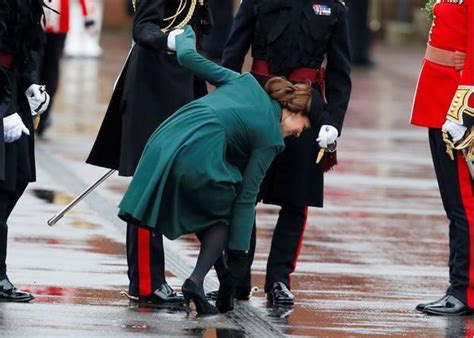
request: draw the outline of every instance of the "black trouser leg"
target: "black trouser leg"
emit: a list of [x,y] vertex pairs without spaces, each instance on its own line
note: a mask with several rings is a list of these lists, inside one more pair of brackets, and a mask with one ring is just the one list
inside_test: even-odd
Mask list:
[[471,308],[474,308],[474,250],[471,250],[471,246],[474,241],[474,184],[469,172],[466,162],[461,152],[455,152],[455,159],[451,160],[446,153],[446,146],[442,139],[442,134],[440,129],[429,129],[429,136],[430,146],[443,205],[450,223],[449,226],[449,245],[450,253],[449,257],[450,285],[448,292],[466,304]]
[[222,58],[223,49],[231,30],[233,21],[233,0],[209,0],[209,7],[212,13],[213,27],[209,35],[204,36],[204,49],[207,55],[211,58],[220,61]]
[[145,297],[150,296],[152,292],[165,282],[165,273],[164,252],[162,235],[132,224],[127,224],[127,254],[129,285],[129,293],[134,296]]
[[368,24],[369,0],[352,0],[350,2],[348,14],[348,19],[350,30],[350,36],[352,52],[352,60],[356,63],[361,63],[368,62],[370,58],[371,32]]
[[265,288],[265,293],[270,291],[274,282],[284,282],[290,289],[290,274],[295,270],[298,257],[301,249],[303,236],[306,224],[307,214],[307,207],[298,207],[282,206],[277,224],[273,234],[272,243],[267,265]]
[[46,33],[46,41],[40,75],[40,84],[46,85],[46,90],[50,96],[50,103],[46,111],[42,114],[38,130],[40,132],[44,131],[45,127],[50,115],[50,111],[53,105],[53,100],[58,87],[59,78],[60,62],[64,49],[66,34],[62,34]]
[[10,215],[14,207],[23,193],[26,188],[27,183],[21,181],[21,177],[20,175],[19,185],[18,183],[16,191],[0,190],[0,279],[6,278],[6,263],[7,251],[8,229],[7,223]]
[[2,223],[1,225],[0,223],[0,280],[6,278],[6,267],[7,247],[8,229],[7,225]]

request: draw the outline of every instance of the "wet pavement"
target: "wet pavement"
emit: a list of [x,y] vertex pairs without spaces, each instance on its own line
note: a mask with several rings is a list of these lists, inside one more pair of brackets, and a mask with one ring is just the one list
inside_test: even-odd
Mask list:
[[[426,130],[407,125],[423,48],[417,45],[402,47],[376,46],[377,67],[371,70],[354,70],[354,90],[338,154],[340,165],[326,176],[326,200],[324,209],[311,209],[299,263],[291,281],[297,301],[293,309],[280,309],[267,306],[262,290],[267,256],[279,208],[260,204],[257,211],[258,244],[252,284],[260,288],[249,302],[240,302],[233,314],[201,318],[180,308],[136,307],[119,295],[127,287],[124,225],[116,216],[116,206],[130,179],[114,176],[52,228],[45,222],[106,170],[84,164],[105,111],[114,80],[128,51],[128,36],[110,33],[103,38],[104,54],[102,59],[65,59],[53,116],[53,127],[37,145],[38,182],[31,185],[11,217],[8,265],[10,278],[19,286],[35,293],[36,300],[29,304],[0,304],[0,336],[18,337],[23,336],[132,336],[142,335],[212,337],[315,336],[323,337],[392,336],[458,337],[474,335],[474,317],[456,318],[429,317],[415,312],[414,307],[419,301],[437,299],[447,287],[447,223],[442,208],[429,153]],[[198,245],[191,235],[173,242],[166,241],[168,283],[178,289],[189,272],[197,255]],[[211,274],[205,286],[210,290],[217,286],[215,275]]]

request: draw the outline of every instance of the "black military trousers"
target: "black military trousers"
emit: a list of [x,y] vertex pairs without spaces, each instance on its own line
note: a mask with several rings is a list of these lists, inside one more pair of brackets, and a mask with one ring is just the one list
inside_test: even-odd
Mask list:
[[[306,226],[308,207],[282,206],[280,211],[279,216],[272,238],[271,248],[267,262],[265,286],[265,293],[270,291],[274,282],[284,282],[290,289],[290,275],[295,269],[302,245],[304,231]],[[244,280],[238,287],[242,289],[250,290],[251,286],[251,265],[254,259],[256,242],[256,226],[254,225],[249,253],[249,260],[248,271]]]
[[449,220],[449,280],[450,286],[447,293],[453,295],[471,308],[474,308],[474,193],[474,184],[469,172],[466,162],[461,152],[456,152],[454,161],[450,159],[446,152],[446,146],[442,139],[441,129],[429,129],[429,140],[433,161],[443,205]]
[[349,5],[348,18],[351,47],[352,57],[352,62],[356,64],[362,64],[370,62],[370,57],[371,37],[372,33],[368,24],[369,6],[369,0],[350,0]]
[[295,270],[298,258],[301,250],[304,232],[307,221],[307,215],[308,207],[304,207],[282,206],[276,226],[273,234],[271,248],[268,259],[267,264],[265,287],[265,292],[269,292],[273,284],[279,281],[285,283],[291,290],[290,281],[290,274]]
[[6,262],[7,250],[8,228],[7,222],[10,215],[16,204],[22,195],[26,188],[28,183],[28,180],[20,175],[19,175],[17,179],[17,186],[15,190],[0,189],[0,279],[6,278]]
[[40,74],[40,83],[45,85],[47,91],[50,96],[50,103],[46,111],[42,114],[38,130],[41,133],[49,121],[50,111],[53,105],[53,101],[58,87],[59,78],[60,62],[63,52],[65,44],[66,34],[46,33],[46,40]]
[[129,284],[129,294],[138,297],[147,297],[151,295],[153,291],[165,282],[164,252],[162,235],[137,226],[133,224],[127,224],[127,236],[126,240]]

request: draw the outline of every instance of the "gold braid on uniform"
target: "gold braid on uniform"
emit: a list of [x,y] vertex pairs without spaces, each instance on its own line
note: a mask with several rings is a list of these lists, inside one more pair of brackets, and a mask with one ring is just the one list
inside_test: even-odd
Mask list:
[[474,97],[474,86],[463,86],[459,86],[453,99],[449,110],[447,116],[448,119],[454,122],[459,124],[463,124],[464,120],[464,115],[468,115],[474,118],[474,107],[469,106],[470,100],[472,100],[471,96]]
[[450,139],[448,132],[444,129],[442,129],[442,133],[443,139],[446,145],[446,152],[451,159],[454,160],[454,151],[459,150],[457,151],[462,151],[467,161],[474,162],[474,127],[470,127],[466,132],[462,139],[455,143]]
[[[183,28],[191,19],[194,13],[195,8],[197,4],[198,0],[190,0],[189,10],[184,18],[181,22],[174,26],[174,24],[177,18],[184,10],[188,4],[188,0],[181,0],[175,14],[169,17],[164,18],[163,21],[166,22],[171,21],[167,26],[161,29],[162,32],[165,33],[171,30]],[[132,0],[132,4],[135,12],[136,10],[136,0]],[[200,5],[203,5],[204,1],[203,0],[199,0]]]

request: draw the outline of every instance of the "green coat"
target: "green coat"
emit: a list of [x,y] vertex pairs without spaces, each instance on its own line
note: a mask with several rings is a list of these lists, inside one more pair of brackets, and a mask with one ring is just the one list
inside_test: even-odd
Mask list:
[[254,219],[257,194],[263,178],[274,157],[285,147],[280,126],[282,108],[278,103],[270,98],[251,74],[240,74],[220,66],[204,58],[196,52],[194,33],[190,27],[186,27],[185,32],[176,38],[177,56],[181,65],[217,87],[215,91],[200,99],[185,105],[163,123],[149,139],[130,185],[121,202],[119,215],[122,219],[154,230],[171,239],[190,233],[197,233],[220,222],[230,225],[230,237],[229,248],[237,250],[248,250]]

